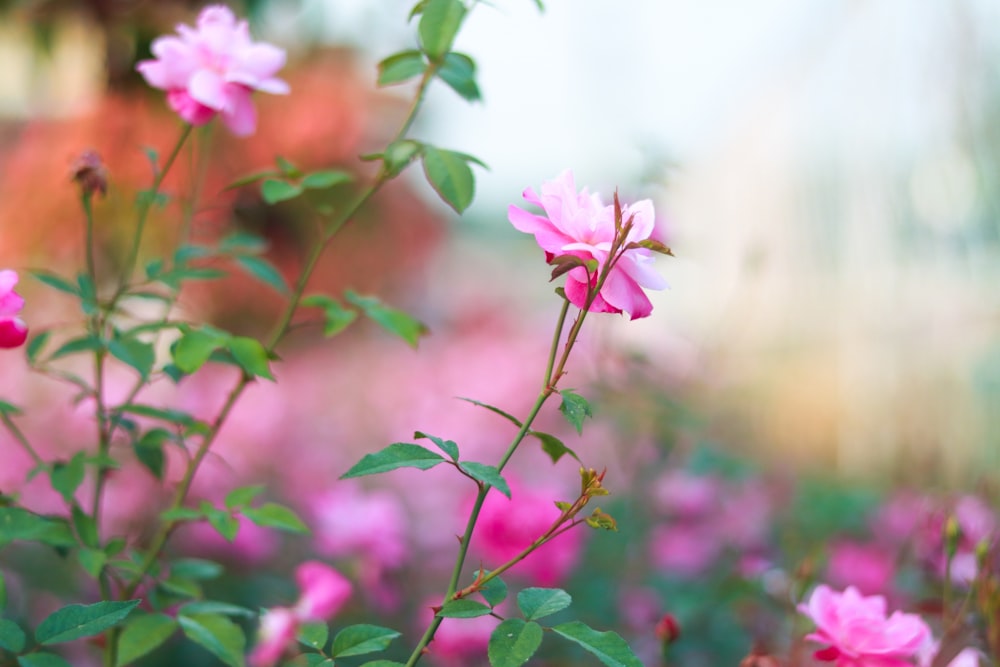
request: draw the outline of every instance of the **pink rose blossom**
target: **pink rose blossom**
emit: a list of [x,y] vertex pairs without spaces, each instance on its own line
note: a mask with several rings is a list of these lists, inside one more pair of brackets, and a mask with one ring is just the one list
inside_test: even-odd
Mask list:
[[19,279],[18,274],[12,270],[0,270],[0,348],[16,348],[25,342],[28,330],[26,324],[17,316],[25,304],[23,298],[13,290]]
[[252,135],[256,127],[256,112],[250,97],[253,90],[285,95],[290,89],[284,81],[274,76],[285,63],[286,55],[282,49],[266,43],[253,43],[246,21],[238,21],[230,9],[219,4],[204,8],[198,17],[196,29],[180,23],[177,27],[178,36],[162,36],[153,41],[151,50],[156,59],[141,61],[136,68],[151,86],[167,91],[168,105],[186,121],[194,125],[203,125],[219,114],[229,129],[238,136]]
[[[508,210],[509,221],[520,231],[533,234],[548,258],[563,255],[573,255],[585,260],[596,259],[601,267],[609,260],[609,252],[616,233],[614,207],[604,205],[597,193],[591,194],[585,188],[577,193],[572,172],[567,170],[553,180],[543,183],[540,196],[530,187],[523,192],[524,199],[544,210],[545,215],[534,214],[512,205]],[[613,267],[590,309],[595,312],[629,313],[631,319],[646,317],[651,313],[652,305],[642,289],[664,289],[667,283],[652,267],[653,259],[651,251],[642,247],[626,250]],[[626,239],[626,244],[650,239],[655,223],[653,205],[649,199],[621,207],[623,221],[633,220],[633,226]],[[586,267],[578,266],[568,272],[565,290],[568,299],[577,307],[584,308],[590,286]]]
[[258,633],[257,643],[249,657],[249,664],[253,667],[270,667],[278,662],[283,655],[287,646],[294,641],[298,626],[298,620],[293,611],[286,608],[279,607],[269,610],[262,616]]
[[[515,557],[548,530],[561,513],[554,503],[558,498],[555,493],[535,492],[511,482],[512,499],[493,491],[484,502],[473,539],[473,544],[483,558],[487,569],[497,566]],[[578,560],[583,534],[582,530],[570,530],[549,541],[512,568],[511,572],[520,574],[537,586],[552,586],[563,580]]]
[[296,615],[304,622],[317,621],[325,621],[338,612],[350,597],[352,590],[350,582],[332,567],[318,561],[311,561],[301,564],[296,571],[296,580],[301,592],[300,598],[295,608]]
[[272,667],[280,660],[289,644],[293,643],[300,625],[309,622],[325,622],[340,610],[351,594],[351,583],[334,569],[326,564],[308,560],[296,569],[296,581],[300,590],[300,596],[294,608],[278,607],[268,610],[261,618],[256,645],[249,658],[250,667]]
[[814,591],[807,604],[800,606],[800,611],[808,616],[816,623],[817,629],[805,638],[830,645],[816,652],[815,657],[821,661],[836,662],[837,667],[904,667],[911,664],[910,659],[917,655],[926,641],[931,637],[930,629],[919,616],[896,611],[886,619],[886,602],[883,596],[863,596],[855,587],[849,587],[841,594],[824,585],[820,585]]

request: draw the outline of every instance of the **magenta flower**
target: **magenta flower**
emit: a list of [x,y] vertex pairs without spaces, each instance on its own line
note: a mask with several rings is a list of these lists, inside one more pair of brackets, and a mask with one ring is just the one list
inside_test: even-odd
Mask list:
[[911,659],[917,655],[926,641],[931,637],[930,629],[919,616],[896,611],[886,619],[886,599],[879,595],[864,597],[855,587],[847,587],[843,593],[837,593],[825,585],[820,585],[814,591],[807,604],[800,606],[800,611],[810,617],[817,625],[817,630],[805,638],[830,645],[814,653],[817,659],[836,663],[837,667],[902,667],[912,665]]
[[278,663],[295,639],[299,627],[302,623],[326,621],[340,610],[351,594],[351,583],[333,568],[321,562],[310,561],[302,564],[296,570],[296,580],[300,590],[300,596],[294,608],[278,607],[268,610],[261,618],[256,644],[249,657],[250,667],[271,667]]
[[[533,234],[549,260],[559,255],[573,255],[584,260],[596,259],[601,269],[607,263],[616,232],[614,206],[604,206],[598,194],[590,194],[585,187],[577,193],[572,172],[567,170],[553,180],[543,183],[540,196],[530,187],[523,192],[524,199],[544,210],[545,215],[539,215],[511,205],[508,210],[509,221],[520,231]],[[653,306],[642,289],[662,289],[667,286],[665,281],[653,268],[651,250],[637,247],[625,251],[610,272],[590,310],[596,312],[628,313],[631,319],[649,316]],[[622,221],[633,220],[633,226],[625,241],[625,245],[649,239],[654,230],[654,210],[650,199],[622,207]],[[591,274],[589,283],[586,267],[578,266],[568,272],[565,290],[568,300],[583,309],[590,289],[596,283],[597,273]]]
[[136,68],[151,86],[167,91],[168,105],[186,121],[194,125],[203,125],[219,114],[229,129],[238,136],[252,135],[256,126],[256,112],[250,97],[253,90],[283,95],[289,91],[288,85],[274,75],[285,63],[285,51],[267,43],[251,42],[247,21],[238,21],[230,9],[219,4],[204,8],[198,17],[196,29],[184,24],[177,25],[178,36],[164,36],[152,41],[151,50],[156,59],[141,61]]
[[18,314],[24,306],[24,299],[13,290],[19,279],[18,274],[12,270],[0,270],[0,348],[16,348],[25,342],[28,330],[24,321],[19,318]]
[[310,561],[300,565],[296,571],[296,578],[301,594],[295,609],[298,618],[305,622],[316,621],[325,621],[338,612],[350,597],[352,590],[350,582],[332,567],[317,561]]

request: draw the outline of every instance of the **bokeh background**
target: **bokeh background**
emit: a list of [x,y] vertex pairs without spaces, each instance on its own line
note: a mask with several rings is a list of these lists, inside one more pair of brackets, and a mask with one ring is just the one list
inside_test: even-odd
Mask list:
[[[413,136],[482,158],[475,204],[458,220],[413,168],[348,229],[318,273],[316,288],[374,293],[422,318],[433,332],[416,351],[363,325],[330,342],[307,329],[289,341],[275,386],[254,387],[195,486],[200,497],[217,499],[236,484],[264,481],[318,526],[316,542],[287,544],[247,531],[236,548],[198,533],[183,548],[256,572],[250,587],[231,587],[248,604],[271,604],[287,591],[275,575],[295,559],[318,553],[346,566],[369,590],[357,612],[410,613],[420,592],[401,583],[417,555],[450,553],[463,492],[440,477],[416,499],[400,500],[424,478],[400,472],[385,488],[332,482],[362,454],[421,430],[450,438],[485,459],[511,437],[505,422],[453,397],[469,396],[523,415],[537,389],[558,304],[537,246],[508,225],[505,207],[566,168],[607,198],[617,186],[626,200],[651,197],[674,257],[659,262],[672,288],[652,296],[656,308],[649,319],[594,318],[567,381],[593,400],[598,414],[580,440],[553,410],[542,421],[596,467],[608,465],[622,523],[644,537],[624,544],[604,535],[558,573],[525,572],[529,583],[581,583],[587,613],[625,629],[656,660],[650,620],[669,607],[689,630],[688,664],[719,664],[787,625],[789,583],[796,572],[867,572],[871,590],[915,600],[921,588],[892,562],[917,526],[885,528],[891,516],[912,516],[932,545],[944,511],[962,512],[976,536],[995,525],[991,508],[963,492],[993,493],[1000,450],[1000,5],[990,0],[760,0],[744,2],[553,0],[542,14],[529,0],[505,0],[475,8],[456,45],[478,62],[483,102],[468,105],[443,86],[434,87]],[[112,191],[98,206],[101,272],[112,278],[126,243],[132,196],[150,177],[143,146],[168,151],[179,126],[158,92],[147,89],[133,71],[152,38],[194,18],[200,3],[124,0],[0,2],[0,267],[79,266],[82,231],[68,170],[82,149],[97,149],[111,172]],[[289,49],[290,97],[259,99],[260,131],[245,141],[212,129],[200,133],[167,185],[178,205],[156,214],[144,252],[149,259],[174,238],[179,216],[203,242],[234,228],[261,233],[270,243],[269,258],[293,277],[309,238],[308,209],[294,202],[266,208],[254,188],[224,189],[230,181],[283,155],[306,168],[342,167],[366,175],[357,156],[382,147],[405,115],[410,87],[375,88],[375,63],[414,42],[402,0],[258,0],[230,5],[251,17],[254,34]],[[53,458],[84,444],[87,405],[67,408],[73,392],[28,374],[20,358],[2,359],[5,397],[34,406],[29,427]],[[185,291],[180,312],[249,335],[267,331],[280,303],[266,288],[240,276]],[[112,486],[117,525],[140,538],[164,491],[137,463]],[[149,398],[208,415],[222,401],[230,376],[210,371],[179,386],[153,386]],[[530,450],[514,474],[521,482],[563,494],[575,484],[573,465]],[[29,462],[5,441],[0,488],[19,490],[37,509],[60,512],[60,500],[40,483],[19,487]],[[66,325],[74,313],[49,290],[25,278],[26,317],[33,328]],[[717,592],[711,606],[751,595],[729,615],[708,613],[705,590]],[[926,544],[920,563],[941,575]]]

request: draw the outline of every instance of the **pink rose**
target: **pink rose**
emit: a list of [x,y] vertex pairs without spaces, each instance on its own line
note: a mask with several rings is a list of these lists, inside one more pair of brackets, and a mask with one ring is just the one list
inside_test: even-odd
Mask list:
[[278,662],[285,652],[287,646],[294,641],[298,626],[298,620],[293,611],[286,608],[278,607],[269,610],[262,616],[258,633],[257,643],[249,657],[249,664],[253,667],[270,667]]
[[0,348],[16,348],[25,342],[28,330],[26,324],[17,316],[24,305],[24,299],[13,290],[19,279],[18,274],[12,270],[0,270]]
[[167,91],[168,105],[186,121],[194,125],[203,125],[220,113],[229,130],[240,136],[252,134],[256,126],[256,112],[251,100],[251,92],[255,90],[276,94],[285,94],[290,90],[287,84],[273,75],[285,64],[286,55],[283,50],[270,44],[251,42],[247,21],[238,21],[230,9],[220,4],[204,8],[198,17],[196,29],[180,23],[177,27],[178,36],[163,36],[153,41],[151,50],[156,59],[141,61],[136,68],[151,86]]
[[289,644],[293,643],[300,625],[309,622],[325,622],[340,610],[351,594],[351,583],[332,567],[318,561],[307,561],[296,569],[296,580],[300,590],[300,596],[294,608],[280,607],[272,608],[262,616],[255,646],[249,657],[250,667],[272,667],[282,658]]
[[[540,196],[530,187],[523,192],[524,199],[544,210],[545,215],[534,214],[512,205],[508,210],[509,221],[520,231],[533,234],[548,258],[561,255],[573,255],[585,260],[596,259],[601,269],[606,264],[616,232],[614,206],[604,206],[598,194],[589,194],[586,188],[577,193],[572,172],[568,170],[553,180],[543,183]],[[625,251],[610,272],[590,310],[596,312],[628,313],[631,319],[649,316],[653,306],[642,289],[663,289],[667,283],[652,267],[652,252],[644,248],[635,248]],[[626,244],[649,239],[654,229],[654,210],[650,199],[622,207],[623,221],[633,220],[633,226],[626,239]],[[568,272],[565,290],[568,299],[577,307],[584,308],[590,287],[586,267],[578,266]],[[596,273],[590,277],[596,281]]]
[[814,653],[817,659],[836,663],[837,667],[903,667],[911,664],[910,659],[917,655],[931,635],[929,627],[919,616],[896,611],[886,619],[886,599],[879,595],[866,597],[853,587],[849,587],[841,594],[824,585],[819,585],[814,591],[807,604],[800,606],[800,611],[810,617],[817,625],[817,630],[805,638],[830,645]]
[[350,597],[352,590],[350,582],[332,567],[317,561],[310,561],[302,564],[296,569],[296,578],[301,594],[295,609],[298,618],[304,622],[317,621],[325,621],[338,612]]
[[836,585],[853,585],[862,593],[870,594],[889,591],[895,572],[895,553],[878,544],[869,544],[848,540],[841,540],[833,543],[830,548],[830,555],[827,567],[827,579]]

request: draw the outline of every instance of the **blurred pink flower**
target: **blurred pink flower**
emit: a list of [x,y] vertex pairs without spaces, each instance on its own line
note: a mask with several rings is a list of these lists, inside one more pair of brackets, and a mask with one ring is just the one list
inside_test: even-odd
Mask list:
[[950,576],[954,583],[967,583],[975,579],[978,570],[976,554],[977,547],[980,543],[992,541],[997,528],[997,518],[992,509],[980,498],[970,495],[966,495],[959,498],[952,506],[950,510],[940,510],[926,515],[924,523],[915,535],[915,551],[934,571],[939,576],[944,577],[948,565],[944,535],[945,526],[950,516],[954,518],[959,528],[959,533],[954,556],[950,564]]
[[[486,563],[487,569],[498,566],[516,556],[550,528],[561,512],[555,505],[556,495],[525,488],[515,482],[511,482],[512,495],[511,500],[497,491],[491,492],[484,503],[472,541]],[[583,534],[581,530],[575,529],[562,534],[544,545],[512,568],[512,572],[519,574],[538,586],[553,586],[566,576],[578,560]]]
[[295,609],[296,616],[304,622],[317,621],[324,621],[336,614],[350,597],[352,590],[351,583],[337,571],[328,565],[317,561],[310,561],[301,564],[296,571],[296,578],[301,594]]
[[654,528],[650,536],[651,559],[655,567],[668,574],[688,578],[694,577],[706,571],[718,560],[725,546],[721,536],[708,525],[681,523],[666,525],[660,525]]
[[290,90],[284,81],[275,77],[276,72],[284,65],[286,57],[284,50],[269,44],[251,42],[247,21],[238,21],[230,9],[221,5],[212,5],[203,9],[198,18],[196,28],[181,24],[177,26],[178,36],[163,36],[153,41],[151,50],[156,59],[141,61],[136,68],[152,87],[167,91],[168,105],[190,124],[202,125],[221,113],[224,122],[233,133],[240,136],[252,134],[256,127],[256,112],[250,97],[253,90],[277,94],[285,94]]
[[300,624],[311,622],[325,622],[340,610],[351,594],[351,583],[332,567],[318,561],[308,561],[298,566],[295,576],[300,590],[300,598],[293,608],[277,607],[268,610],[261,618],[256,645],[248,658],[251,667],[270,667],[278,662],[284,654],[287,646],[293,642]]
[[28,330],[26,324],[17,316],[25,304],[23,298],[13,290],[19,279],[18,275],[14,270],[7,270],[0,270],[0,348],[16,348],[25,342]]
[[869,544],[846,540],[840,540],[831,545],[829,559],[826,570],[827,580],[836,586],[855,586],[862,594],[887,593],[895,573],[895,557],[892,552],[877,544]]
[[[940,642],[930,637],[919,650],[917,657],[917,665],[920,667],[932,667],[935,659],[940,648]],[[980,667],[980,652],[972,648],[966,648],[961,651],[948,663],[947,667]]]
[[268,610],[261,618],[256,645],[249,657],[249,664],[253,667],[270,667],[278,662],[284,654],[286,647],[295,640],[298,624],[298,620],[293,611],[286,608],[279,607]]
[[[609,252],[616,233],[614,207],[604,205],[597,193],[591,194],[585,188],[577,193],[572,171],[566,170],[553,180],[542,183],[540,196],[530,187],[523,192],[524,199],[544,210],[545,216],[531,213],[511,204],[508,210],[509,221],[520,231],[533,234],[548,258],[561,255],[573,255],[585,260],[595,259],[602,267],[609,259]],[[644,248],[626,250],[609,274],[590,310],[596,312],[628,313],[631,319],[646,317],[651,313],[652,305],[642,289],[664,289],[667,283],[652,267],[652,252]],[[633,218],[633,227],[627,237],[626,242],[638,242],[648,239],[654,230],[655,218],[651,200],[642,200],[622,208],[623,221]],[[590,286],[585,267],[576,267],[567,273],[566,296],[577,307],[584,307]]]
[[855,588],[849,585],[843,593],[834,592],[830,587],[821,584],[813,592],[807,604],[800,605],[799,610],[816,622],[817,630],[807,635],[806,639],[830,645],[814,653],[817,659],[836,663],[838,667],[904,667],[911,664],[910,659],[916,656],[931,635],[930,629],[919,616],[896,611],[886,619],[886,599],[881,596],[864,596]]
[[711,475],[697,475],[682,469],[671,469],[665,473],[656,481],[653,492],[657,507],[661,511],[673,517],[691,518],[710,514],[716,509],[722,490],[722,481]]
[[384,491],[363,492],[346,482],[318,495],[311,502],[311,513],[314,518],[316,548],[322,555],[333,557],[359,557],[382,568],[398,568],[405,560],[408,551],[406,529],[407,522],[404,510],[394,494]]

